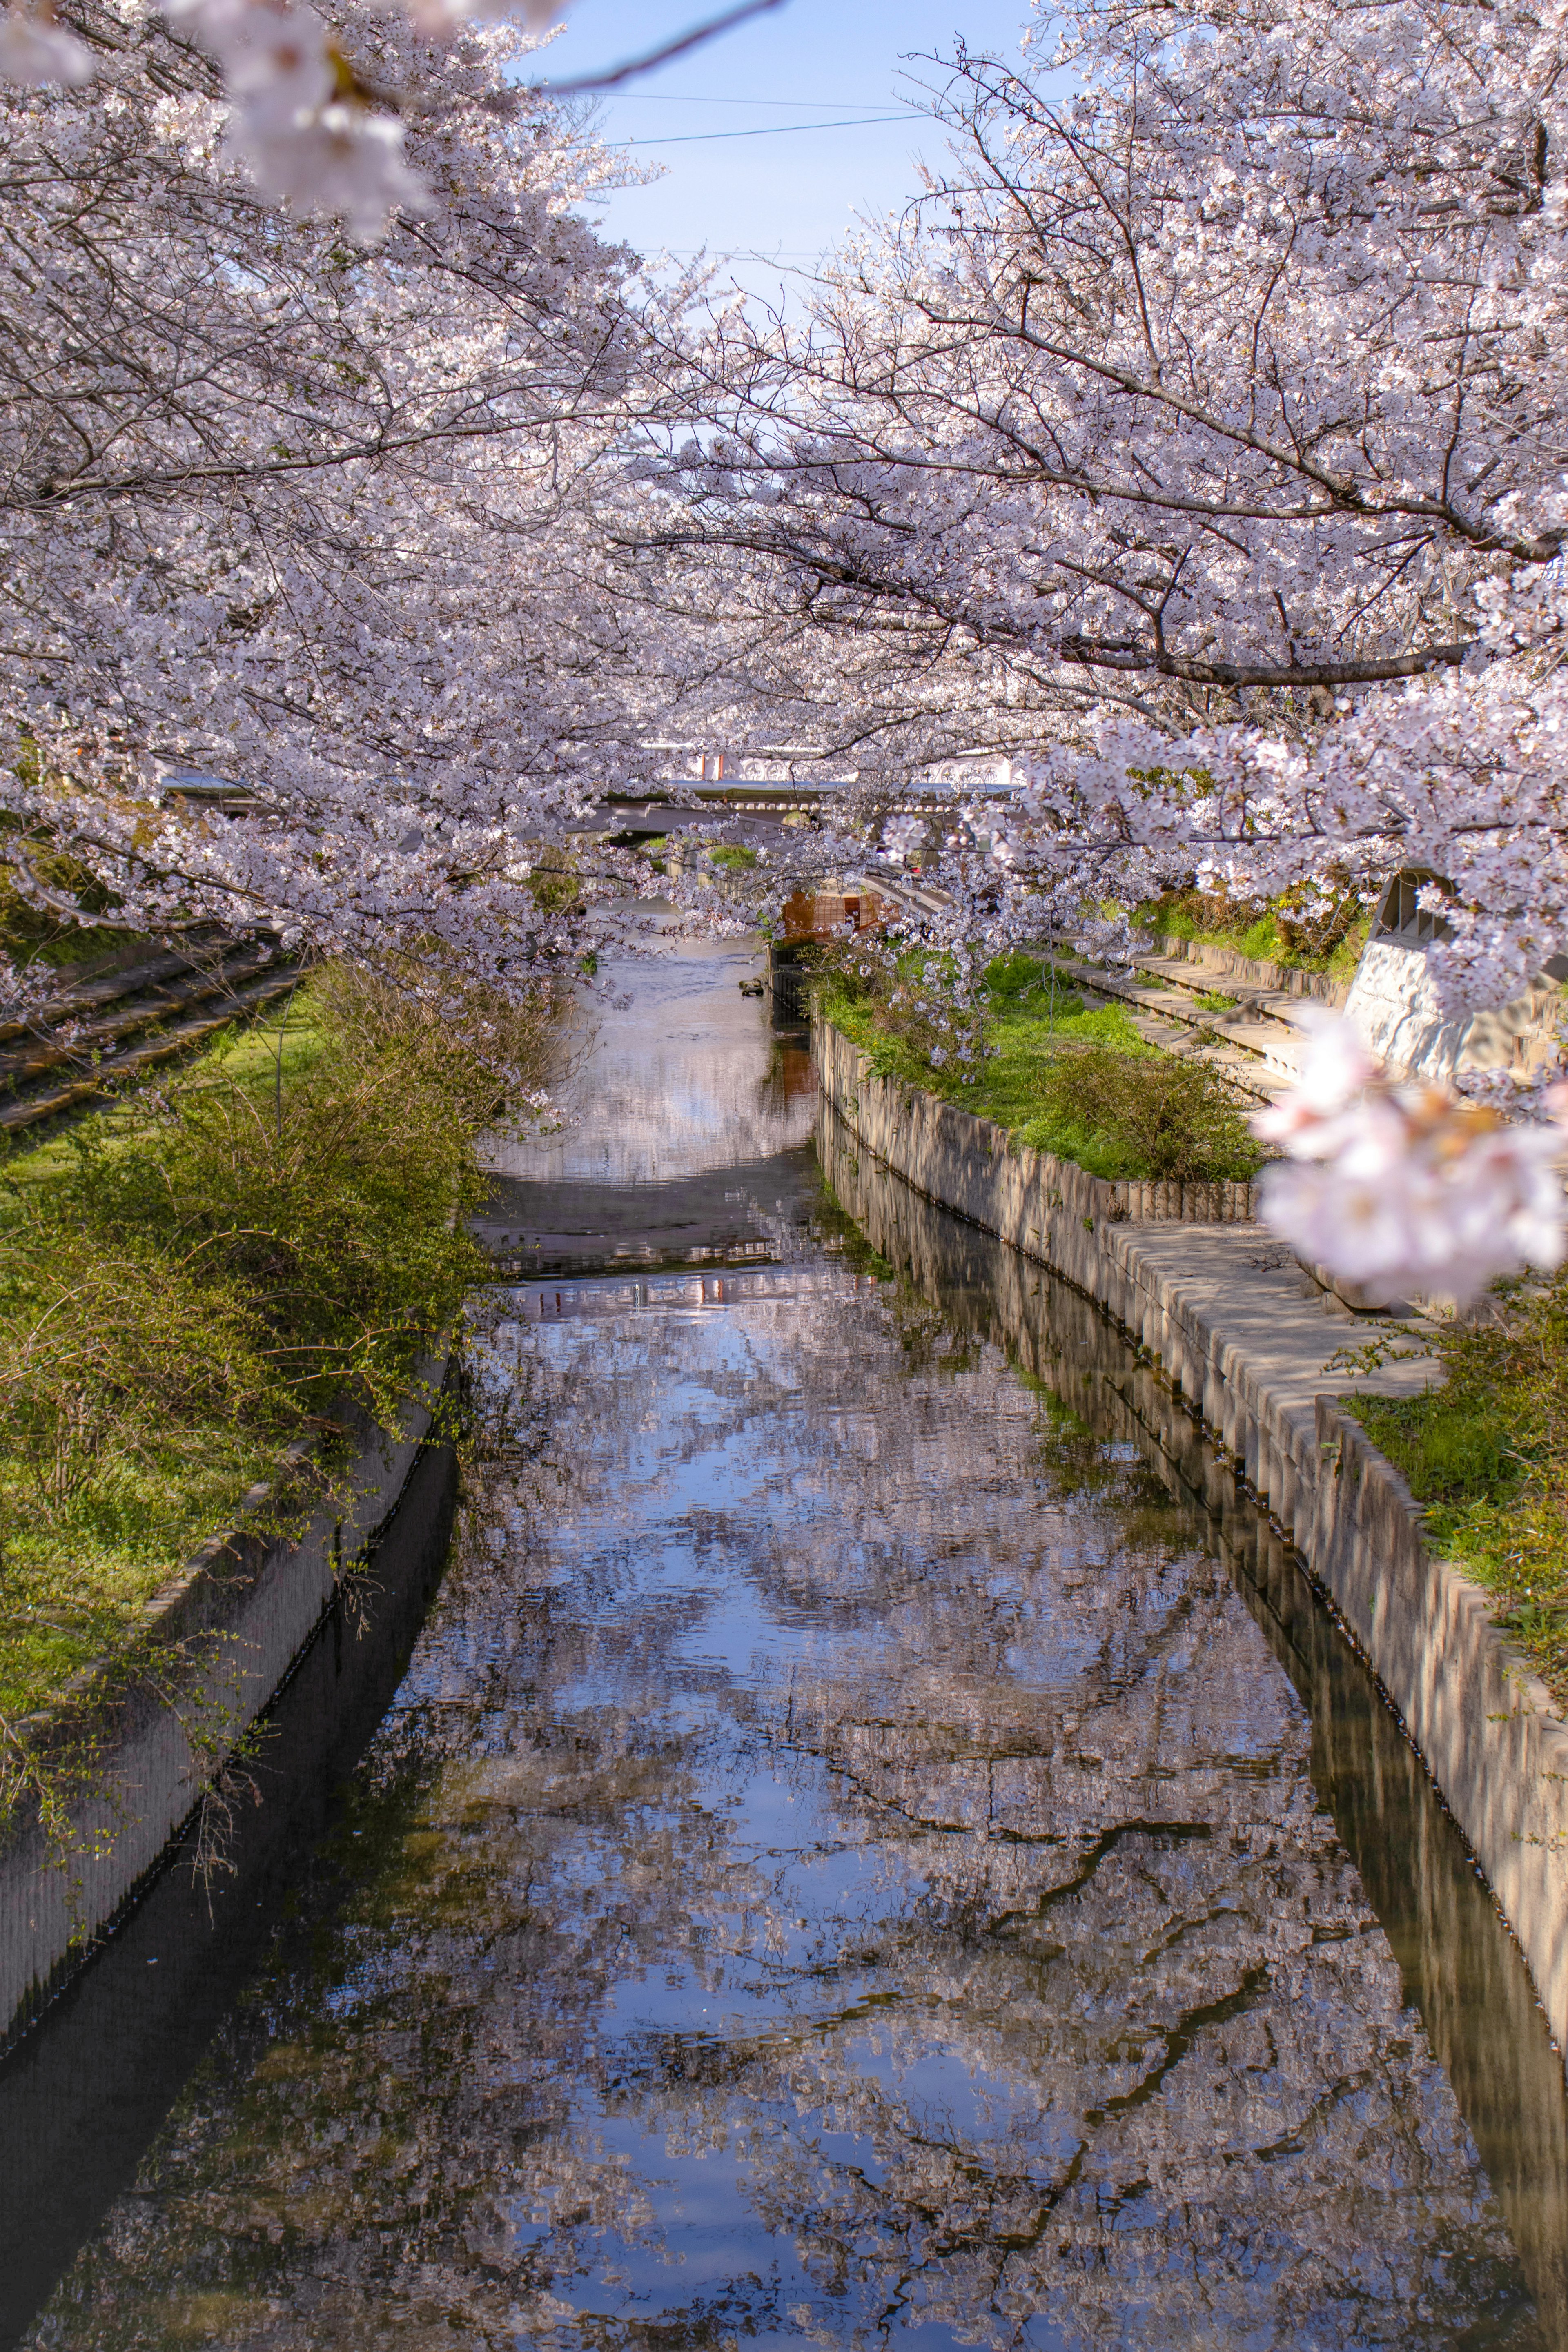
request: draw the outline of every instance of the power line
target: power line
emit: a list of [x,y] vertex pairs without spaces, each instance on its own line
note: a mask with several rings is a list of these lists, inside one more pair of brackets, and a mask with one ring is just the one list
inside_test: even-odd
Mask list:
[[790,98],[770,99],[715,96],[681,95],[669,93],[638,92],[616,100],[620,104],[664,103],[777,108],[788,106],[797,110],[801,107],[828,111],[845,103],[858,103],[868,109],[906,102],[896,100],[839,100],[828,101],[814,101]]
[[804,123],[697,134],[685,134],[606,142],[615,149],[751,138],[849,127],[858,127],[871,123],[907,122],[911,117],[901,113],[853,118],[823,123]]

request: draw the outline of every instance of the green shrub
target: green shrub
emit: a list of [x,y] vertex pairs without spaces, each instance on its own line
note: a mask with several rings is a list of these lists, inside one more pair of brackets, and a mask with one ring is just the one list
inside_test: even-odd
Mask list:
[[1039,1090],[1042,1111],[1064,1129],[1076,1129],[1110,1154],[1126,1160],[1128,1173],[1156,1181],[1196,1181],[1250,1179],[1262,1157],[1225,1076],[1205,1061],[1166,1055],[1131,1054],[1108,1046],[1066,1046],[1042,1075]]
[[710,852],[711,864],[724,870],[750,870],[758,866],[758,853],[754,848],[745,845],[729,845],[717,846]]
[[961,1013],[948,1007],[952,971],[947,960],[905,950],[892,960],[860,944],[829,956],[823,1002],[827,1017],[868,1055],[879,1074],[918,1084],[999,1123],[1026,1143],[1109,1179],[1245,1179],[1261,1159],[1226,1080],[1207,1065],[1167,1056],[1142,1041],[1127,1009],[1118,1003],[1090,1004],[1048,963],[1018,951],[995,960],[982,975],[978,1003]]

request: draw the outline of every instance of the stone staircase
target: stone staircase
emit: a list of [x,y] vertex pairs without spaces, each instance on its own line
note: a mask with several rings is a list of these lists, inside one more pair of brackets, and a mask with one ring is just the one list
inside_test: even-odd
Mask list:
[[[1237,978],[1225,966],[1213,966],[1186,942],[1164,942],[1166,951],[1144,956],[1131,971],[1121,971],[1058,953],[1056,968],[1085,993],[1125,1004],[1141,1036],[1170,1052],[1198,1055],[1222,1069],[1238,1088],[1261,1102],[1270,1102],[1298,1077],[1303,1042],[1299,1018],[1305,1001],[1342,1001],[1343,991],[1332,982],[1310,989],[1300,984],[1318,976],[1282,972],[1277,967],[1253,964],[1252,969],[1268,976],[1263,982]],[[1211,1001],[1228,997],[1228,1007]]]
[[211,937],[68,986],[37,1007],[26,1020],[0,1023],[0,1131],[24,1130],[91,1100],[130,1076],[188,1051],[236,1019],[253,1013],[297,985],[300,965],[267,937],[240,940]]
[[[1243,955],[1239,950],[1177,940],[1163,940],[1129,971],[1108,968],[1040,941],[1033,951],[1054,959],[1057,970],[1089,996],[1124,1003],[1140,1035],[1169,1053],[1197,1054],[1225,1071],[1238,1090],[1261,1103],[1270,1103],[1298,1077],[1301,1045],[1299,1019],[1304,1002],[1318,1001],[1341,1008],[1349,995],[1348,984]],[[944,893],[904,877],[879,876],[860,887],[871,888],[911,918],[942,913],[949,903]],[[1231,1001],[1224,1007],[1198,1000],[1222,996]]]

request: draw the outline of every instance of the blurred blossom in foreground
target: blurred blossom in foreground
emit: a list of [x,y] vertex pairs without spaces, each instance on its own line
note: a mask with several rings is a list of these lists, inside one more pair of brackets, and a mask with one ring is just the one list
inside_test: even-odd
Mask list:
[[891,863],[900,864],[918,856],[924,841],[926,830],[924,820],[917,816],[906,814],[892,818],[884,826],[881,838],[884,854]]
[[[305,0],[160,0],[176,29],[195,38],[222,66],[230,105],[229,146],[247,162],[264,197],[337,215],[364,243],[379,241],[395,214],[430,212],[430,190],[405,158],[403,123],[359,89],[324,23]],[[54,20],[50,0],[14,1],[0,12],[0,81],[34,85],[85,83],[94,77],[91,51]],[[470,18],[517,15],[530,32],[541,33],[565,12],[566,0],[411,0],[407,14],[416,29],[428,37],[449,38]]]
[[1564,1151],[1568,1087],[1554,1087],[1545,1098],[1553,1122],[1543,1126],[1506,1125],[1496,1111],[1426,1085],[1394,1086],[1381,1075],[1349,1021],[1321,1012],[1300,1016],[1312,1037],[1297,1087],[1252,1123],[1260,1139],[1280,1145],[1288,1157],[1264,1171],[1262,1217],[1308,1261],[1384,1298],[1435,1293],[1465,1304],[1494,1278],[1529,1266],[1553,1269],[1565,1255],[1565,1199],[1556,1163]]
[[49,7],[41,5],[32,9],[16,4],[0,15],[0,79],[24,85],[57,83],[69,85],[84,83],[93,78],[92,56],[86,47],[55,21]]
[[231,105],[228,142],[248,163],[263,196],[339,215],[365,243],[378,240],[395,211],[428,211],[427,189],[404,158],[404,126],[394,117],[339,93],[342,67],[324,22],[310,6],[283,0],[163,0],[165,13],[180,29],[195,36],[222,65]]

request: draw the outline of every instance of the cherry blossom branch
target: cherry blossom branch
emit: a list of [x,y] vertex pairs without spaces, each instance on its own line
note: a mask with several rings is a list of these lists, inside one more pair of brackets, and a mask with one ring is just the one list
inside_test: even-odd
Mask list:
[[554,97],[578,95],[613,89],[690,52],[746,21],[788,4],[788,0],[744,0],[744,4],[694,27],[671,41],[600,73],[570,80],[542,85],[545,94]]
[[1279,666],[1206,660],[1172,653],[1162,647],[1117,646],[1066,634],[1057,643],[1062,659],[1082,667],[1148,673],[1203,685],[1237,688],[1287,689],[1376,683],[1419,677],[1439,667],[1461,665],[1476,639],[1429,646],[1401,655],[1329,662],[1300,662]]

